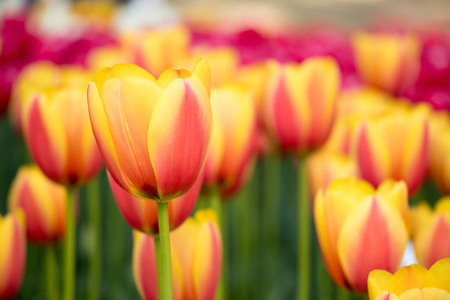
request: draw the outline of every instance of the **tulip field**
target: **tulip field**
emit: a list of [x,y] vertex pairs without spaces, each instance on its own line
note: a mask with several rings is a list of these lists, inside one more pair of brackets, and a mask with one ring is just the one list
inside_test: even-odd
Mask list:
[[394,17],[375,17],[364,24],[323,23],[301,20],[293,22],[255,3],[236,16],[190,12],[176,1],[81,1],[5,1],[0,7],[0,299],[55,300],[120,300],[124,299],[165,300],[289,299],[308,300],[450,300],[450,30],[447,22],[412,22]]

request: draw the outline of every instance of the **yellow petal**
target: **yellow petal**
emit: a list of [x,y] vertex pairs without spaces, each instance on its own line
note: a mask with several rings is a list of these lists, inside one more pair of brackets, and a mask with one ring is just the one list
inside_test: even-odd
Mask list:
[[392,274],[384,270],[375,270],[371,272],[370,273],[368,279],[368,289],[369,299],[376,299],[379,294],[383,291],[387,291],[387,285],[390,280],[393,276]]

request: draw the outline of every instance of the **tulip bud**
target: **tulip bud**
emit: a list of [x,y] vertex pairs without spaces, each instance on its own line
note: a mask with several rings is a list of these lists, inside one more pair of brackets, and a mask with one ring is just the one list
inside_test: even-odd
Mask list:
[[209,68],[204,60],[200,60],[192,72],[182,69],[168,69],[156,80],[146,71],[134,65],[128,64],[120,64],[100,70],[90,84],[88,90],[88,102],[92,128],[107,168],[113,179],[124,189],[138,197],[167,201],[180,196],[189,190],[199,175],[205,161],[210,139],[212,123],[211,108],[209,98]]
[[25,218],[21,209],[8,214],[4,217],[0,216],[0,239],[1,243],[0,252],[0,299],[13,299],[20,288],[22,282],[26,259],[26,247]]
[[359,124],[355,138],[355,150],[361,176],[372,184],[377,186],[386,179],[403,180],[406,182],[410,194],[413,194],[421,185],[427,166],[428,144],[428,122],[426,116],[418,109],[413,109],[409,110],[400,108],[381,116],[363,121]]
[[376,191],[369,183],[353,178],[335,180],[327,189],[318,191],[315,200],[314,216],[318,239],[324,261],[331,276],[337,285],[361,292],[367,292],[367,277],[372,270],[379,269],[390,271],[395,271],[400,264],[408,239],[408,228],[409,218],[407,202],[407,188],[404,182],[385,181]]
[[256,154],[256,115],[253,101],[249,90],[239,85],[229,85],[222,88],[211,89],[211,103],[214,121],[212,143],[205,165],[205,182],[207,185],[218,184],[221,189],[223,194],[229,195],[240,189],[248,180],[254,165],[254,161]]
[[429,174],[441,191],[445,194],[450,194],[450,159],[447,158],[450,150],[450,115],[446,112],[439,113],[435,112],[430,115],[430,144],[428,161],[429,163]]
[[396,300],[400,299],[423,300],[427,300],[450,299],[450,257],[437,262],[428,270],[421,266],[416,264],[403,267],[396,271],[395,274],[382,270],[374,270],[369,275],[368,282],[369,300]]
[[59,183],[73,186],[83,184],[95,177],[102,167],[102,159],[94,138],[89,120],[88,109],[84,89],[66,88],[54,91],[50,96],[41,94],[33,98],[25,109],[24,129],[27,144],[33,158],[47,177]]
[[[217,219],[213,210],[200,210],[196,213],[194,218],[189,218],[176,230],[170,233],[170,237],[171,241],[172,265],[174,281],[173,287],[174,291],[174,300],[203,300],[214,299],[215,294],[221,272],[222,250],[221,238],[217,223]],[[156,257],[154,247],[154,241],[153,237],[140,233],[136,232],[135,235],[133,255],[133,267],[134,277],[140,294],[142,298],[148,300],[157,298]]]
[[363,32],[359,32],[354,35],[353,43],[355,52],[357,69],[360,75],[368,84],[391,93],[396,94],[403,91],[410,86],[416,81],[420,68],[420,60],[421,46],[419,40],[412,35],[398,36],[386,34],[374,34]]
[[[156,202],[138,198],[121,188],[108,173],[108,179],[118,206],[122,214],[132,228],[141,231],[150,235],[158,235],[159,231],[158,224],[157,206]],[[199,176],[191,189],[183,195],[168,202],[169,218],[169,224],[170,230],[173,230],[182,224],[190,215],[196,204],[200,191],[202,185],[203,177]]]
[[411,209],[411,228],[412,238],[415,250],[415,253],[419,263],[426,268],[430,267],[439,260],[445,258],[450,258],[450,197],[444,197],[437,203],[434,212],[427,203],[423,202]]
[[294,64],[281,65],[275,62],[270,63],[270,76],[268,76],[268,86],[265,104],[265,118],[268,130],[272,137],[277,140],[281,148],[286,151],[305,152],[322,145],[328,137],[334,122],[336,111],[337,98],[340,87],[340,73],[338,65],[332,58],[325,57],[323,58],[310,58],[298,65]]
[[26,232],[28,240],[35,243],[49,243],[54,242],[64,237],[65,233],[65,224],[66,208],[67,190],[62,186],[48,179],[36,165],[21,167],[18,172],[12,184],[8,197],[9,210],[13,211],[18,208],[22,209],[26,218]]

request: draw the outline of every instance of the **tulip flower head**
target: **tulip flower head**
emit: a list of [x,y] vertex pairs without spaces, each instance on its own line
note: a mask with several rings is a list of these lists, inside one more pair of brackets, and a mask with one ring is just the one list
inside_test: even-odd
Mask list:
[[67,190],[62,186],[48,179],[36,165],[29,165],[20,168],[12,184],[8,198],[9,209],[13,211],[18,208],[22,209],[26,217],[26,231],[28,240],[35,243],[49,243],[54,242],[64,237],[65,233],[66,200],[67,196]]
[[382,270],[375,270],[370,273],[368,280],[369,299],[372,300],[410,300],[429,300],[450,299],[450,258],[440,260],[433,265],[428,270],[421,266],[415,264],[403,267],[396,271],[395,274]]
[[411,209],[411,234],[417,259],[420,264],[426,268],[430,267],[439,260],[445,258],[450,258],[450,197],[447,196],[441,199],[436,205],[433,212],[427,203],[423,202]]
[[[196,212],[195,217],[187,219],[181,226],[170,234],[171,244],[173,278],[174,300],[203,300],[214,299],[215,294],[221,272],[222,250],[221,237],[214,211],[208,209]],[[133,269],[135,281],[142,298],[146,300],[157,300],[157,294],[156,259],[153,237],[137,232],[134,237],[133,262]]]
[[88,90],[88,100],[90,117],[93,131],[107,168],[113,179],[124,189],[136,196],[159,201],[166,201],[180,196],[189,190],[199,175],[204,164],[212,130],[212,117],[209,96],[209,68],[204,60],[200,60],[192,72],[182,69],[167,69],[157,80],[145,70],[130,64],[119,64],[100,70],[90,84]]
[[318,239],[324,261],[331,276],[337,285],[361,292],[367,292],[367,278],[370,272],[375,269],[380,269],[392,272],[396,270],[400,264],[408,239],[409,213],[407,203],[407,188],[405,182],[384,181],[376,191],[368,182],[352,178],[337,180],[330,184],[327,189],[318,191],[315,200],[314,216]]
[[447,157],[450,150],[450,117],[447,112],[442,112],[440,115],[435,112],[430,117],[430,133],[429,164],[429,174],[433,180],[444,194],[450,194],[450,159]]
[[325,57],[307,59],[300,64],[291,64],[281,65],[275,62],[270,63],[270,75],[268,79],[268,85],[265,104],[265,120],[270,134],[284,151],[291,151],[302,153],[321,146],[329,136],[335,118],[338,93],[340,89],[340,73],[338,65],[332,58]]
[[10,213],[3,217],[0,214],[0,239],[1,243],[0,252],[0,299],[13,299],[17,293],[21,286],[23,277],[26,259],[26,244],[25,221],[25,217],[22,211],[20,209]]
[[[130,226],[135,229],[150,235],[158,235],[159,231],[158,223],[157,206],[156,202],[143,199],[134,196],[119,186],[112,177],[108,174],[109,182],[117,204],[122,214]],[[191,189],[180,197],[174,199],[168,203],[169,217],[169,224],[170,230],[173,230],[182,224],[191,214],[197,202],[201,187],[202,186],[203,176],[200,175]]]

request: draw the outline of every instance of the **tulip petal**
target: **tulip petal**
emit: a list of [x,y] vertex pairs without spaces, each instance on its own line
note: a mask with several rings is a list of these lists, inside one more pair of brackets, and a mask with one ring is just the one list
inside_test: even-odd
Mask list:
[[151,81],[156,82],[155,78],[152,75],[142,68],[136,65],[127,63],[123,63],[121,64],[116,64],[112,67],[106,67],[102,69],[95,74],[94,80],[95,84],[100,91],[102,90],[104,83],[108,80],[112,78],[116,78],[120,81],[128,77],[137,77],[146,79]]
[[206,60],[204,59],[200,59],[196,64],[192,72],[192,77],[194,77],[201,81],[203,84],[208,93],[208,95],[210,95],[211,83],[211,79],[210,68]]
[[203,166],[208,148],[212,126],[211,109],[207,92],[202,83],[196,78],[190,77],[186,79],[175,79],[164,91],[155,107],[148,131],[148,147],[158,186],[159,199],[165,201],[183,194],[193,185]]
[[368,298],[371,300],[397,300],[399,299],[397,295],[390,293],[386,291],[383,291],[375,297],[374,298],[370,297]]
[[416,264],[411,265],[403,267],[398,270],[392,277],[386,286],[386,290],[387,290],[398,295],[400,295],[406,291],[412,289],[417,288],[421,289],[423,287],[424,279],[427,273],[427,270],[421,266]]
[[442,289],[432,287],[422,288],[422,292],[424,300],[450,300],[450,292]]
[[448,292],[450,292],[450,258],[446,258],[438,261],[429,269],[429,272],[435,276],[438,280],[440,286]]
[[369,299],[376,299],[378,295],[387,290],[387,285],[390,280],[393,276],[392,274],[384,270],[375,270],[370,272],[368,279],[368,289]]

